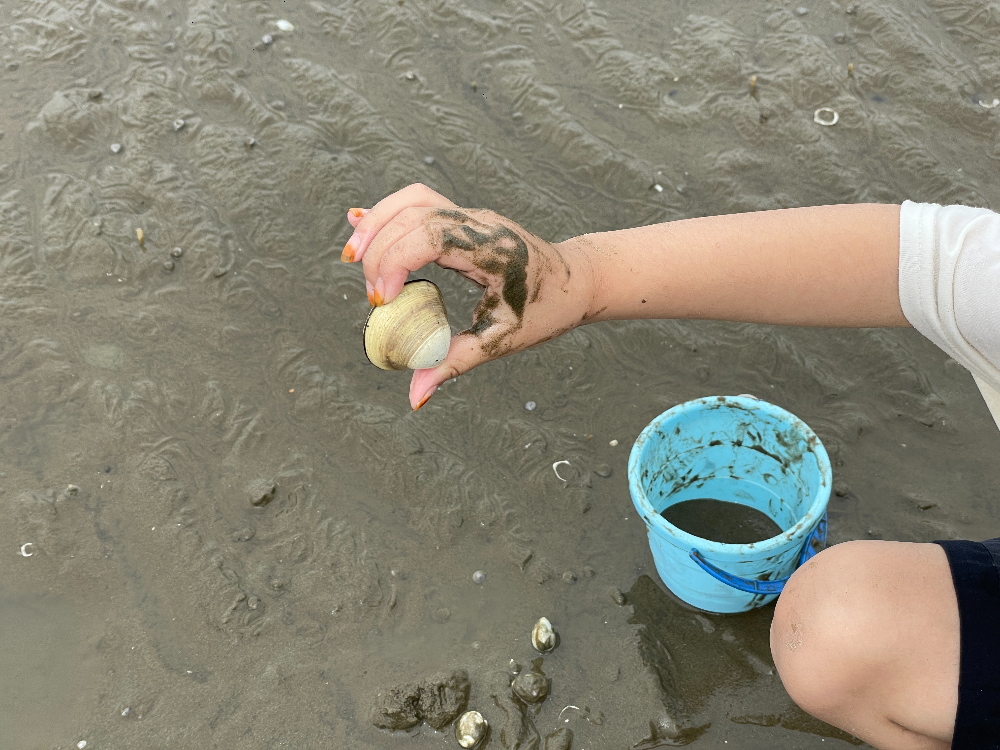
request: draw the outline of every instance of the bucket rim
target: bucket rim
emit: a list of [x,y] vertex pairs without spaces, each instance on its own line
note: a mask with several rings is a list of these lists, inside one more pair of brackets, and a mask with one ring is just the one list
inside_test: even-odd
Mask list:
[[[640,433],[633,444],[628,461],[628,482],[633,503],[651,533],[686,551],[696,547],[703,555],[719,558],[741,559],[751,556],[756,558],[774,553],[781,553],[799,543],[804,544],[810,532],[820,521],[827,508],[832,486],[832,467],[825,446],[809,425],[786,409],[753,396],[711,396],[690,400],[674,406],[655,417]],[[718,408],[720,404],[762,412],[789,422],[790,426],[804,436],[816,458],[821,481],[806,512],[795,525],[773,537],[749,544],[728,544],[695,536],[670,523],[661,517],[646,497],[639,478],[639,455],[644,444],[663,423],[683,414],[702,411],[709,406]]]

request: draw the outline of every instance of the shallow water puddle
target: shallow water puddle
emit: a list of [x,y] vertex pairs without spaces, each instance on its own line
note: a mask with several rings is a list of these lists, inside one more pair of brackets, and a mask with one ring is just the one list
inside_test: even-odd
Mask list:
[[669,506],[660,514],[665,520],[684,531],[700,538],[727,544],[750,544],[768,539],[781,533],[782,529],[772,519],[762,512],[749,506],[734,502],[705,498],[688,500]]
[[29,594],[15,595],[0,589],[0,711],[0,746],[11,748],[48,747],[50,743],[68,747],[71,741],[76,742],[80,722],[95,702],[101,667],[100,656],[94,640],[94,628],[81,615],[81,611],[61,597]]

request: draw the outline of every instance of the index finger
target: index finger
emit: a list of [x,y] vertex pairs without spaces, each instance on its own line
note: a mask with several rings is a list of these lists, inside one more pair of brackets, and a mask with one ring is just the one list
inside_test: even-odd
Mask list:
[[356,262],[361,260],[376,235],[403,210],[414,207],[439,208],[455,208],[456,204],[423,184],[414,183],[384,198],[363,216],[356,226],[354,232],[345,246],[341,259],[345,262]]
[[[429,208],[406,208],[375,237],[369,246],[363,260],[364,270],[372,304],[378,306],[389,302],[401,291],[410,273],[434,262],[443,267],[454,270],[483,287],[488,285],[490,279],[463,254],[448,254],[442,246],[440,221],[436,221],[436,215],[444,211],[461,215],[460,210]],[[453,224],[455,220],[449,216],[445,223]]]

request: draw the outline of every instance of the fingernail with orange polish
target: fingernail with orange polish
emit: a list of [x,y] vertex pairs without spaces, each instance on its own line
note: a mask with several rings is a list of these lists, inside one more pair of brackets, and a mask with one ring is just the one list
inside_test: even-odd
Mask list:
[[371,283],[366,280],[366,285],[367,295],[370,306],[375,307],[374,298],[374,288]]
[[424,396],[417,404],[417,405],[413,407],[413,411],[419,410],[431,397],[435,392],[437,390],[437,386],[433,386]]
[[342,253],[341,260],[343,262],[349,263],[354,261],[357,250],[357,235],[353,234],[346,244]]
[[348,210],[352,216],[356,218],[360,218],[364,216],[366,212],[365,209],[359,208],[352,208]]
[[380,306],[384,304],[384,296],[385,294],[384,283],[382,279],[378,278],[374,287],[372,297],[374,306]]

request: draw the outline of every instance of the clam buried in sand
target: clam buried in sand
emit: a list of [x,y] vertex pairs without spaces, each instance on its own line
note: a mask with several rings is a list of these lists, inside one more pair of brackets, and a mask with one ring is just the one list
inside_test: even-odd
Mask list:
[[485,718],[478,711],[470,710],[461,715],[455,725],[455,735],[460,747],[468,749],[475,748],[484,740],[488,730],[488,724]]
[[407,282],[397,297],[387,304],[372,308],[365,325],[364,340],[366,356],[377,367],[387,370],[420,369],[435,367],[445,360],[450,345],[451,333],[442,296],[436,285],[426,280]]
[[541,617],[535,625],[532,631],[531,638],[532,644],[537,651],[541,653],[546,653],[553,650],[557,644],[557,635],[554,630],[551,623],[546,617]]
[[511,688],[514,695],[526,704],[534,704],[543,702],[549,694],[551,684],[549,679],[538,671],[523,672],[516,676],[512,682]]

